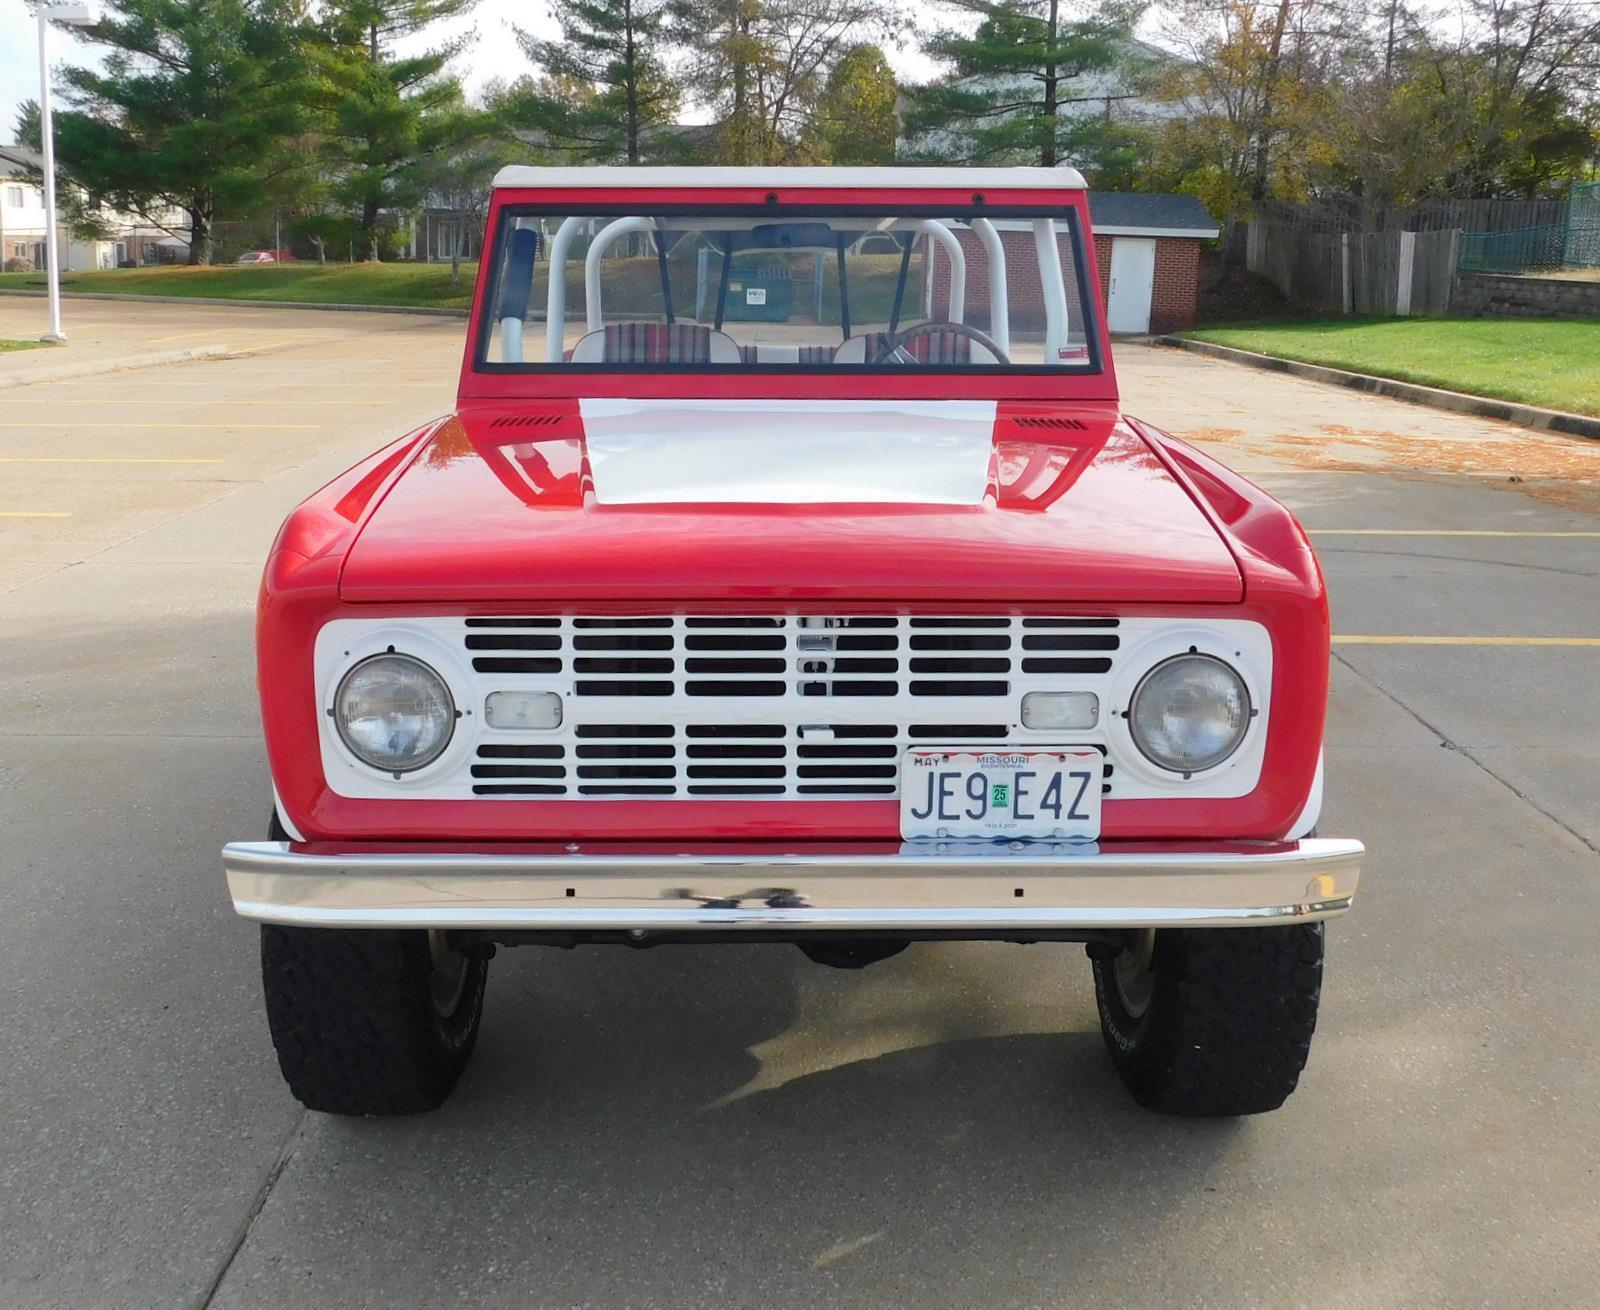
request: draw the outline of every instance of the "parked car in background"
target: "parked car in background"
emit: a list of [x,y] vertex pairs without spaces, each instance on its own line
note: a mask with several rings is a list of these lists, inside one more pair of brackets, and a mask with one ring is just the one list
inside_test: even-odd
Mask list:
[[1072,169],[506,169],[496,180],[455,408],[374,454],[290,514],[266,563],[258,620],[259,684],[274,797],[269,840],[231,843],[222,855],[236,911],[261,923],[266,1007],[283,1074],[306,1106],[342,1114],[428,1110],[447,1096],[475,1045],[490,958],[503,945],[790,943],[823,965],[858,969],[922,941],[1075,942],[1087,946],[1109,1058],[1140,1103],[1171,1114],[1236,1115],[1276,1109],[1297,1085],[1317,1021],[1325,921],[1352,905],[1364,852],[1358,841],[1317,837],[1330,634],[1323,580],[1306,534],[1285,507],[1223,465],[1120,409],[1082,178]]
[[285,248],[277,250],[258,250],[248,251],[240,255],[236,260],[235,264],[268,264],[290,262],[295,260],[294,254]]

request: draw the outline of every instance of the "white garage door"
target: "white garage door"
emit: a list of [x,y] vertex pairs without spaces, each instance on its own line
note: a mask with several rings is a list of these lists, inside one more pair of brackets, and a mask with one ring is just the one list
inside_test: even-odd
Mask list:
[[1108,320],[1110,331],[1120,333],[1143,333],[1149,330],[1155,268],[1156,240],[1149,238],[1118,237],[1113,238],[1108,301]]

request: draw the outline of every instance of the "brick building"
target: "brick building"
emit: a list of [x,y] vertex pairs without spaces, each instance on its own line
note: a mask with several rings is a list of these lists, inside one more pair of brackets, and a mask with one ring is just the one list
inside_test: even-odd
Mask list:
[[[1091,192],[1089,197],[1096,248],[1099,294],[1113,333],[1166,333],[1192,326],[1195,320],[1200,243],[1215,238],[1220,230],[1197,198],[1185,195],[1107,192]],[[1013,327],[1042,326],[1043,304],[1031,229],[1027,222],[994,221],[1007,257],[1007,292]],[[980,328],[988,322],[988,260],[975,234],[960,228],[956,232],[966,254],[966,320]],[[937,317],[948,312],[950,267],[942,252],[934,246],[931,312]],[[1070,274],[1070,252],[1064,235],[1061,239],[1063,269],[1069,270],[1068,307],[1076,319],[1078,294]]]

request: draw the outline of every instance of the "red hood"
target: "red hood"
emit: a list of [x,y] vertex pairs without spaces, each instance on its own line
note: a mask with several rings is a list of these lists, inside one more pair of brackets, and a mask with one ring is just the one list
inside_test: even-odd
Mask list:
[[[837,479],[825,503],[770,503],[745,491],[716,503],[694,503],[678,485],[657,503],[608,503],[579,415],[570,401],[465,410],[442,424],[364,524],[342,570],[341,595],[352,602],[481,603],[724,601],[1060,602],[1077,604],[1236,603],[1244,597],[1240,568],[1210,523],[1142,438],[1109,408],[1002,404],[980,456],[972,503],[917,503],[916,494],[885,495],[881,476],[864,483],[860,500],[837,492],[838,440],[807,469],[806,430],[786,420],[784,476],[809,486]],[[775,438],[759,410],[748,418],[751,442]],[[707,400],[701,411],[726,426],[728,413]],[[830,421],[818,414],[809,429],[821,439]],[[659,446],[639,456],[659,467]],[[627,459],[613,444],[605,459]]]

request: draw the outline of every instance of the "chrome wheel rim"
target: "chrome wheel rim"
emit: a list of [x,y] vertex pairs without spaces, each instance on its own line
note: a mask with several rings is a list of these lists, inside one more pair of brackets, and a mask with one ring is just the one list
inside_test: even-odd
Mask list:
[[1151,1002],[1155,986],[1154,954],[1155,950],[1155,929],[1133,930],[1124,935],[1123,948],[1113,962],[1113,979],[1118,1001],[1129,1017],[1136,1020],[1143,1017]]
[[449,1018],[457,1009],[466,990],[469,967],[468,957],[456,948],[448,934],[440,930],[428,930],[428,942],[431,965],[429,984],[430,997],[436,1013],[443,1018]]

